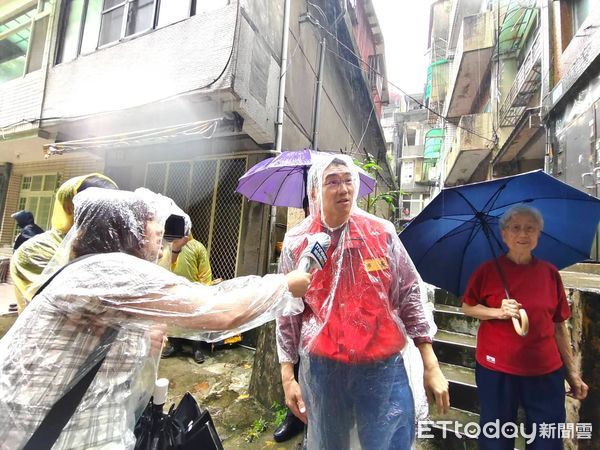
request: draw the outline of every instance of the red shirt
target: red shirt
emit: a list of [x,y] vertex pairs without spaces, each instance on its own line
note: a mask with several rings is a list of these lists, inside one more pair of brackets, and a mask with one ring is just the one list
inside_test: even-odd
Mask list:
[[[561,278],[557,269],[549,263],[533,258],[529,264],[519,265],[513,262],[504,255],[497,259],[508,285],[508,290],[512,298],[518,301],[526,311],[529,319],[529,333],[524,337],[518,336],[513,327],[512,320],[486,320],[480,322],[477,338],[476,361],[488,369],[515,375],[528,376],[544,375],[556,370],[563,365],[554,336],[554,324],[565,320],[571,315]],[[502,282],[495,264],[493,260],[484,263],[476,270],[469,281],[462,302],[472,306],[479,304],[500,309],[502,299],[506,298]]]

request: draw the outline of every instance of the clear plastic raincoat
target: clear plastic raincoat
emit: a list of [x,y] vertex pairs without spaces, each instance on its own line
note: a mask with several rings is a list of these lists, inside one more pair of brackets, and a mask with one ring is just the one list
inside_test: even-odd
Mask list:
[[92,178],[105,181],[108,185],[112,185],[117,188],[116,184],[109,178],[99,173],[94,173],[72,178],[64,182],[56,192],[51,221],[51,229],[30,239],[21,245],[14,253],[11,259],[10,268],[11,278],[14,282],[19,311],[22,311],[36,292],[29,289],[32,283],[36,281],[42,273],[49,262],[54,256],[63,239],[73,225],[73,199],[76,194],[85,187],[85,183]]
[[[307,183],[311,214],[285,235],[279,269],[284,273],[296,268],[309,242],[309,236],[325,232],[331,239],[325,267],[314,272],[310,287],[304,299],[305,307],[303,314],[278,319],[277,336],[280,363],[294,363],[300,358],[299,381],[308,416],[308,449],[334,449],[365,448],[374,449],[409,448],[414,435],[415,410],[414,399],[418,399],[419,413],[426,407],[422,377],[422,362],[418,353],[408,356],[408,342],[431,342],[435,330],[423,283],[390,222],[366,213],[356,205],[359,183],[358,169],[350,158],[344,155],[323,155],[309,170]],[[349,209],[349,219],[334,227],[327,224],[328,217]],[[406,370],[414,376],[415,397],[409,386]]]
[[[134,445],[133,429],[137,418],[149,400],[155,378],[164,328],[170,334],[199,336],[208,341],[220,339],[265,322],[282,313],[297,314],[303,307],[301,300],[291,297],[285,275],[251,276],[230,280],[213,287],[192,283],[155,264],[160,252],[165,212],[170,210],[165,198],[145,190],[131,192],[91,188],[75,197],[75,225],[62,244],[76,260],[64,268],[41,293],[34,298],[0,342],[0,448],[12,450],[22,448],[55,402],[99,360],[88,360],[90,355],[96,355],[102,346],[109,346],[107,356],[75,412],[53,448],[58,449],[131,449]],[[110,327],[118,333],[112,343],[102,340]]]

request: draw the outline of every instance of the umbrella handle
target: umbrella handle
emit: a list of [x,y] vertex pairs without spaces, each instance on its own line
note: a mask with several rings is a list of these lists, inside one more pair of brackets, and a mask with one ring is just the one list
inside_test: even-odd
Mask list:
[[513,326],[517,334],[523,337],[527,335],[529,330],[529,323],[528,316],[525,309],[519,309],[520,319],[514,317],[512,318]]

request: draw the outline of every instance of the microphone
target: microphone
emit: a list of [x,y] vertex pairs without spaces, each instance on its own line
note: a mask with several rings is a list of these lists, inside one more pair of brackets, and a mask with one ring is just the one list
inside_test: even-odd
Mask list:
[[317,233],[308,237],[308,242],[307,246],[299,258],[298,269],[308,273],[314,268],[318,269],[322,269],[327,260],[326,253],[331,243],[331,239],[329,235],[325,233]]

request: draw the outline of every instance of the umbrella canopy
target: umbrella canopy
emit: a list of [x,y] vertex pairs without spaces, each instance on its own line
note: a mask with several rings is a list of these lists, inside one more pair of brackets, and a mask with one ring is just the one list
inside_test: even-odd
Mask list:
[[459,296],[463,294],[470,276],[481,263],[498,256],[507,250],[501,238],[498,222],[503,213],[516,204],[523,203],[539,209],[544,219],[544,227],[533,255],[553,264],[560,269],[588,258],[600,217],[600,200],[576,189],[539,170],[510,177],[445,189],[412,221],[400,235],[402,241],[422,277],[426,282],[445,289]]
[[[247,197],[248,199],[271,205],[288,207],[303,208],[305,202],[307,173],[313,163],[322,153],[307,149],[297,151],[285,151],[275,157],[269,158],[262,161],[254,166],[240,178],[236,191]],[[360,177],[359,198],[367,195],[374,190],[376,181],[360,168]]]
[[134,450],[190,450],[194,449],[213,450],[224,450],[208,410],[201,410],[192,395],[188,392],[184,396],[176,408],[173,404],[167,414],[163,413],[162,405],[156,406],[152,399],[136,423],[134,432],[136,439]]

